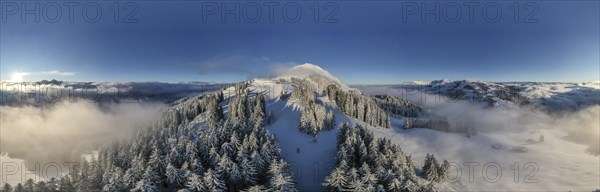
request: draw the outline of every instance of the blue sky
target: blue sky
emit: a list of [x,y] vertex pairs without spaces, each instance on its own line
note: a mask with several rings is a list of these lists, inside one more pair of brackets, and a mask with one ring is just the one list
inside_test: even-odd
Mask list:
[[[81,81],[164,81],[168,82],[197,81],[230,82],[269,74],[273,69],[307,62],[317,64],[349,84],[394,83],[416,80],[456,79],[476,79],[490,81],[598,81],[600,74],[599,48],[600,40],[599,1],[535,1],[529,4],[525,2],[485,1],[473,7],[473,15],[469,15],[467,5],[472,1],[427,1],[423,4],[410,1],[335,1],[331,2],[283,1],[273,8],[272,22],[269,17],[268,1],[227,1],[223,4],[206,1],[140,1],[135,3],[138,9],[128,24],[122,21],[135,7],[121,2],[118,6],[108,1],[82,1],[74,9],[73,22],[69,21],[67,6],[40,1],[40,22],[35,22],[36,15],[26,14],[22,23],[21,9],[35,7],[35,1],[17,2],[3,1],[0,10],[0,79],[9,80],[21,77],[27,81],[50,79]],[[236,22],[233,14],[221,15],[223,9],[234,7],[237,2],[239,6],[240,21]],[[103,14],[95,23],[86,20],[95,18],[94,5],[98,5]],[[440,8],[436,14],[422,14],[424,9],[434,9],[437,2]],[[54,23],[57,10],[54,4],[61,7],[61,17]],[[118,22],[114,22],[114,7],[119,7]],[[315,22],[315,2],[319,5],[318,22]],[[297,4],[300,8],[302,16],[295,21]],[[497,8],[502,11],[500,18],[494,21]],[[251,21],[257,12],[260,8],[261,17]],[[519,10],[518,17],[515,23],[515,10]],[[458,5],[461,17],[456,17]],[[440,22],[435,21],[436,16],[440,16]]]

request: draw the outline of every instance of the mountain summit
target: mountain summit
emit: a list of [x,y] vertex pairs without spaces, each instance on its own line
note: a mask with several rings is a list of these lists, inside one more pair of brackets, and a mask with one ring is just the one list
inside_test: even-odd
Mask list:
[[295,66],[291,68],[287,69],[282,72],[275,78],[273,79],[282,79],[289,80],[293,77],[300,78],[305,78],[311,76],[317,76],[339,84],[345,90],[351,89],[330,73],[319,66],[314,64],[309,63],[305,63],[305,64]]

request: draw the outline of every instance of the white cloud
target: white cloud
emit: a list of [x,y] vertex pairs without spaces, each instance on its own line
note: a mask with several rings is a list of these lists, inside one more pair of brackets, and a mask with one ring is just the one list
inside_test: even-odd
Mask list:
[[62,166],[62,162],[78,162],[82,154],[96,150],[98,146],[108,144],[116,140],[128,138],[134,134],[136,129],[150,125],[159,118],[167,105],[156,103],[143,103],[99,104],[83,101],[72,102],[64,101],[51,106],[38,107],[30,106],[15,107],[11,106],[0,106],[0,116],[2,148],[1,154],[7,155],[11,158],[22,159],[28,162],[45,164],[49,162],[59,162]]
[[54,71],[44,71],[40,73],[47,75],[66,76],[73,76],[76,74],[73,72],[65,72],[57,70],[52,70]]

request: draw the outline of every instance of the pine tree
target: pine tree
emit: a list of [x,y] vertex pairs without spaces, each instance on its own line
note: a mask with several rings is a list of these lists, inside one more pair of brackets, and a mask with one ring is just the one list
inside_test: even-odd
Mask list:
[[130,191],[141,192],[157,192],[161,191],[159,189],[154,182],[149,179],[145,178],[137,182],[135,188]]
[[155,171],[150,167],[148,167],[145,172],[142,179],[136,183],[136,185],[133,191],[150,192],[156,192],[160,191],[158,187],[157,183],[159,179],[159,175],[157,175]]
[[428,184],[422,187],[421,186],[422,191],[430,191],[435,192],[440,191],[438,187],[432,182]]
[[438,170],[439,171],[438,176],[438,181],[447,181],[449,177],[450,173],[450,165],[448,161],[446,160],[445,159]]
[[[198,159],[194,158],[193,160],[192,158],[192,163],[190,165],[190,171],[193,171],[194,173],[199,174],[203,173],[205,171],[204,167],[200,161]],[[189,170],[184,170],[183,165],[181,170],[183,174],[184,172]],[[185,177],[185,174],[184,175]]]
[[127,188],[134,188],[137,182],[142,179],[144,169],[143,160],[141,160],[139,156],[137,156],[133,159],[132,166],[132,167],[128,169],[125,173],[124,178],[125,182],[125,186],[127,186]]
[[166,172],[167,182],[169,185],[170,186],[177,187],[181,187],[186,181],[184,177],[185,177],[185,173],[182,171],[176,168],[170,163],[167,165]]
[[165,169],[166,165],[165,156],[159,146],[155,144],[152,148],[152,153],[149,160],[147,164],[147,166],[152,168],[152,169],[156,171],[156,174],[162,176],[164,175],[166,170]]
[[263,95],[262,94],[258,94],[256,101],[256,106],[255,104],[253,112],[254,111],[252,119],[254,123],[254,127],[263,127],[264,125],[265,113],[265,100]]
[[223,155],[220,160],[218,164],[216,169],[216,173],[225,181],[227,181],[227,184],[234,183],[238,181],[240,177],[239,170],[237,169],[237,165],[233,162],[231,160],[227,155]]
[[343,168],[338,166],[338,167],[333,170],[331,174],[327,177],[326,176],[325,183],[323,184],[327,189],[329,191],[342,191],[345,186],[347,185],[344,173],[344,169]]
[[72,192],[76,190],[75,189],[70,179],[70,176],[64,176],[60,178],[59,182],[58,191]]
[[362,180],[358,179],[356,179],[349,182],[347,187],[349,191],[359,192],[366,191],[365,184]]
[[219,103],[218,99],[214,97],[209,96],[207,99],[208,103],[206,109],[207,107],[206,114],[207,122],[210,126],[214,128],[222,119],[224,115],[223,114],[223,110]]
[[267,163],[262,157],[255,149],[251,154],[250,157],[250,162],[257,167],[256,168],[256,169],[258,173],[263,173],[266,168],[266,163]]
[[58,191],[58,180],[54,177],[50,178],[47,182],[47,188],[49,192],[54,192]]
[[414,173],[416,168],[415,169],[415,165],[412,159],[412,156],[411,155],[407,155],[406,158],[406,164],[407,168],[405,169],[409,170],[410,173]]
[[335,116],[332,110],[328,110],[326,116],[326,129],[331,129],[335,127]]
[[415,181],[410,179],[405,179],[403,182],[402,186],[402,190],[400,191],[418,191],[419,187]]
[[102,162],[98,161],[103,159],[98,158],[92,158],[92,160],[90,163],[89,174],[90,172],[89,178],[90,186],[92,190],[101,190],[104,185],[103,179],[104,171],[105,170],[102,166]]
[[25,189],[25,191],[32,192],[34,191],[35,187],[35,181],[34,183],[33,178],[32,180],[31,178],[27,180],[24,187]]
[[403,185],[398,178],[394,178],[388,185],[388,191],[396,192],[401,191],[401,190],[403,186]]
[[257,177],[256,169],[254,165],[251,161],[244,157],[240,164],[240,170],[241,180],[245,185],[250,186],[256,184],[258,178]]
[[267,188],[261,185],[255,185],[253,186],[246,188],[248,189],[242,190],[245,192],[262,192],[267,191]]
[[273,191],[287,191],[292,192],[296,191],[295,186],[290,176],[284,175],[284,174],[280,172],[271,177],[271,178],[269,182],[270,184],[270,190]]
[[221,158],[219,154],[217,152],[215,147],[211,147],[213,148],[210,148],[209,153],[209,162],[211,166],[216,166],[219,162],[219,161]]
[[187,182],[186,181],[186,186],[189,192],[197,192],[206,191],[206,189],[204,186],[204,184],[201,177],[194,173],[192,173],[190,177],[189,175]]
[[439,165],[438,165],[437,161],[433,155],[427,154],[426,157],[424,164],[422,169],[424,178],[430,181],[437,181],[438,179],[438,171],[437,169]]
[[224,182],[221,180],[218,174],[212,171],[212,169],[209,169],[204,173],[203,182],[204,185],[208,191],[225,191],[226,189]]
[[[25,192],[25,187],[20,183],[18,183],[14,188],[14,190],[12,191],[17,192]],[[70,190],[67,192],[71,192],[75,190]]]
[[44,181],[39,181],[35,186],[35,191],[38,192],[46,192],[50,190],[48,187],[46,182]]
[[275,122],[275,119],[272,112],[273,111],[269,111],[268,116],[268,123],[269,125]]
[[[180,167],[183,163],[185,161],[185,157],[183,155],[181,148],[179,144],[176,144],[175,147],[172,147],[168,157],[170,163],[177,167]],[[164,168],[166,167],[166,163],[160,163],[161,167],[160,170],[164,172],[165,171]],[[159,162],[162,160],[155,160]],[[151,164],[148,166],[153,166],[153,164]],[[152,158],[150,162],[154,162],[152,160]],[[156,163],[154,164],[155,166],[156,164]]]
[[198,149],[198,144],[194,143],[194,141],[188,141],[186,144],[184,155],[184,158],[186,158],[186,160],[190,161],[190,162],[197,157],[198,157],[199,152]]
[[124,182],[122,181],[124,180],[122,170],[118,168],[117,169],[119,170],[115,170],[110,173],[110,177],[108,178],[108,182],[103,186],[102,190],[105,191],[122,191],[126,190],[126,187]]
[[217,94],[218,102],[222,102],[224,99],[224,95],[222,91],[219,91]]
[[7,183],[6,182],[0,190],[2,192],[12,192],[13,190],[12,186],[9,184]]
[[[368,168],[363,174],[361,179],[364,184],[368,187],[365,188],[369,191],[373,191],[376,187],[378,183],[378,181],[376,175],[372,173],[371,172]],[[365,163],[364,165],[366,165]]]
[[287,169],[287,165],[282,159],[279,160],[271,163],[268,173],[269,175],[269,189],[273,191],[296,191],[295,186]]

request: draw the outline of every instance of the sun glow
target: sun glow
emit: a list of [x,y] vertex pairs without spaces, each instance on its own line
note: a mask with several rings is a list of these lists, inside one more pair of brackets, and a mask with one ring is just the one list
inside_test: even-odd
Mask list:
[[9,81],[14,82],[23,82],[24,80],[24,76],[30,75],[28,74],[30,73],[20,72],[13,72],[11,76],[11,80]]

